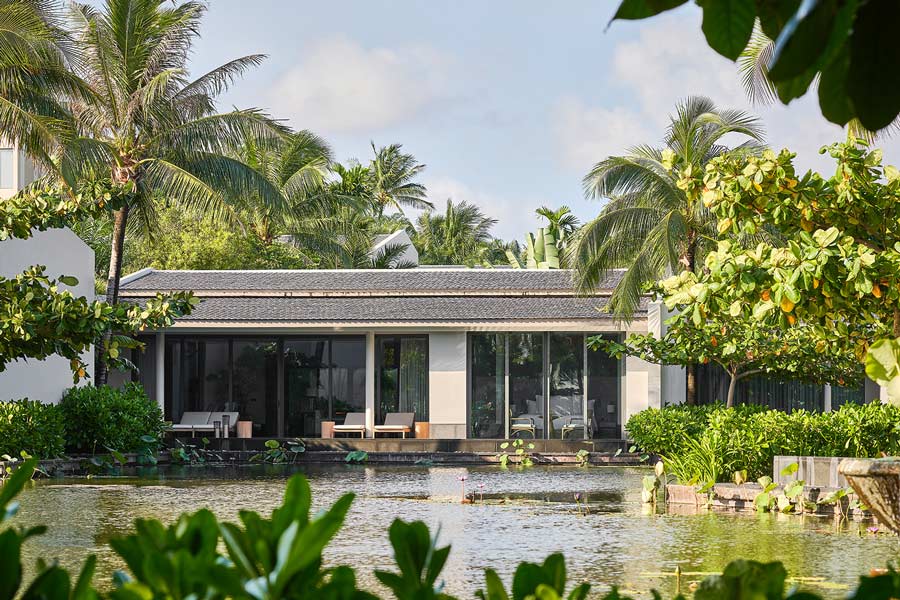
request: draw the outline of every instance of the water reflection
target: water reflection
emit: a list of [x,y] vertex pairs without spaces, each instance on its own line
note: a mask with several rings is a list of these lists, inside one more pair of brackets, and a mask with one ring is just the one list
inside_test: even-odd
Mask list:
[[[493,568],[508,580],[517,561],[541,560],[551,552],[564,551],[572,578],[591,581],[597,591],[613,585],[645,597],[652,587],[671,597],[675,592],[674,569],[680,564],[685,586],[739,557],[784,561],[791,575],[806,578],[800,584],[834,599],[842,596],[859,575],[896,557],[898,538],[862,535],[866,524],[835,526],[831,518],[745,513],[657,514],[639,504],[642,470],[613,468],[535,468],[519,472],[488,468],[390,468],[344,465],[330,468],[303,468],[313,487],[315,506],[321,509],[349,491],[357,496],[342,533],[327,551],[327,561],[358,566],[363,584],[377,590],[372,571],[392,567],[386,529],[395,517],[424,520],[436,530],[440,526],[442,542],[454,545],[444,575],[449,593],[468,598],[483,582],[482,569]],[[100,554],[102,567],[97,584],[108,587],[113,570],[124,566],[108,548],[108,539],[130,529],[134,518],[149,517],[170,521],[180,512],[209,508],[222,518],[235,521],[241,508],[269,513],[281,500],[286,475],[297,468],[263,465],[251,467],[172,468],[144,478],[127,477],[86,480],[44,480],[22,494],[19,524],[48,523],[50,533],[28,543],[30,557],[55,557],[69,567],[79,566],[88,553]],[[467,493],[484,493],[484,503],[460,504],[463,475]],[[589,513],[581,516],[574,499],[577,492],[588,503]]]

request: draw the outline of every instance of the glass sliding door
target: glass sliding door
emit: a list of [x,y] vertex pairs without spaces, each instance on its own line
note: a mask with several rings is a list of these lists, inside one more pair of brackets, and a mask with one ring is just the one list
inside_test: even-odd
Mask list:
[[510,437],[535,438],[543,438],[545,434],[546,402],[543,383],[544,351],[544,335],[540,333],[507,333],[508,344],[509,420]]
[[230,411],[230,379],[229,341],[221,339],[167,339],[167,369],[173,376],[167,378],[169,418],[179,423],[184,412],[207,411]]
[[387,414],[398,412],[414,412],[416,421],[428,421],[428,336],[376,336],[376,359],[377,363],[376,380],[376,423],[383,423]]
[[584,335],[580,333],[562,333],[550,332],[549,337],[549,402],[548,409],[549,413],[547,437],[553,439],[586,438],[588,429],[585,417],[584,396]]
[[365,338],[359,337],[336,337],[331,339],[331,396],[330,419],[339,424],[343,422],[348,412],[365,412]]
[[501,439],[508,437],[506,431],[506,400],[505,396],[506,362],[506,334],[479,333],[470,335],[470,379],[468,431],[468,438]]
[[232,409],[239,413],[240,419],[252,421],[253,436],[261,435],[272,436],[277,435],[277,341],[273,339],[260,340],[235,338],[232,347],[233,363],[232,380],[233,384]]
[[294,339],[284,341],[285,411],[285,436],[316,437],[321,436],[321,421],[329,419],[329,397],[330,391],[328,362],[329,358],[329,339]]
[[[617,439],[621,437],[620,417],[621,411],[620,403],[621,361],[610,356],[606,352],[587,349],[587,408],[591,437],[598,439],[610,438]],[[613,334],[603,334],[604,339],[620,340],[621,336]]]

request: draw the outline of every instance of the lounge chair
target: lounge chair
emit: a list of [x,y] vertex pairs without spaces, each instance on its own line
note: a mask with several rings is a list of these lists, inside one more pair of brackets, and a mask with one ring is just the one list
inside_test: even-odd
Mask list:
[[383,425],[376,425],[374,428],[373,437],[376,437],[378,433],[401,433],[404,440],[407,433],[413,432],[415,413],[388,413],[386,417]]
[[214,432],[214,423],[218,421],[223,424],[224,421],[223,416],[229,416],[229,431],[235,431],[239,417],[239,413],[235,412],[218,412],[188,411],[183,414],[180,422],[172,425],[171,430],[176,433],[181,432],[195,433],[196,432]]
[[534,417],[524,416],[518,417],[510,417],[510,437],[521,437],[522,433],[526,432],[530,433],[532,439],[536,437],[536,429]]
[[361,412],[355,412],[351,413],[346,413],[343,424],[335,425],[333,430],[335,434],[340,433],[359,433],[361,438],[365,438],[366,428],[366,422],[365,413]]
[[581,431],[584,438],[589,438],[589,428],[584,418],[580,416],[567,417],[567,421],[561,428],[561,439],[566,439],[571,432]]

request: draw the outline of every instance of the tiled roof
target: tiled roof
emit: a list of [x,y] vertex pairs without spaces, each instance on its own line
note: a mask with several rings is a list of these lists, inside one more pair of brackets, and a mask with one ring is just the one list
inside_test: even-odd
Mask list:
[[594,319],[611,320],[610,314],[600,311],[607,299],[598,297],[550,296],[490,296],[332,297],[260,297],[233,296],[205,298],[190,316],[179,319],[180,322],[303,323],[328,323],[383,322],[387,323],[531,321],[565,321]]
[[[390,270],[295,270],[287,271],[269,270],[247,271],[170,271],[146,270],[124,278],[121,287],[123,295],[133,292],[191,290],[202,296],[204,292],[239,292],[251,295],[256,291],[309,293],[334,292],[389,293],[393,294],[439,292],[513,294],[520,293],[564,293],[573,290],[573,273],[567,270],[471,269],[462,268],[438,269],[418,268]],[[615,271],[598,288],[608,291],[613,288],[621,277],[621,272]]]

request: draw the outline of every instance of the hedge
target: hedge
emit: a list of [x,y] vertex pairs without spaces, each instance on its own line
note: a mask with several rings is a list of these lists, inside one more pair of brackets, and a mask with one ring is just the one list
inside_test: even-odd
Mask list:
[[773,457],[777,455],[864,457],[900,454],[900,407],[877,403],[862,405],[848,404],[833,412],[817,413],[801,410],[788,413],[752,405],[743,405],[728,409],[721,405],[699,406],[677,406],[645,410],[632,416],[625,427],[637,446],[649,453],[673,459],[673,463],[697,451],[698,445],[706,448],[708,456],[716,456],[715,470],[721,480],[729,480],[735,471],[746,470],[751,480],[771,473]]
[[64,429],[63,418],[57,406],[26,399],[0,402],[0,455],[9,455],[16,458],[20,457],[22,452],[41,459],[55,458],[64,452]]
[[66,449],[71,452],[86,453],[103,453],[108,448],[123,452],[133,452],[142,447],[141,436],[160,437],[165,429],[162,412],[157,404],[149,399],[140,385],[136,383],[129,383],[121,390],[109,387],[82,386],[69,389],[65,394],[59,406],[65,420]]

